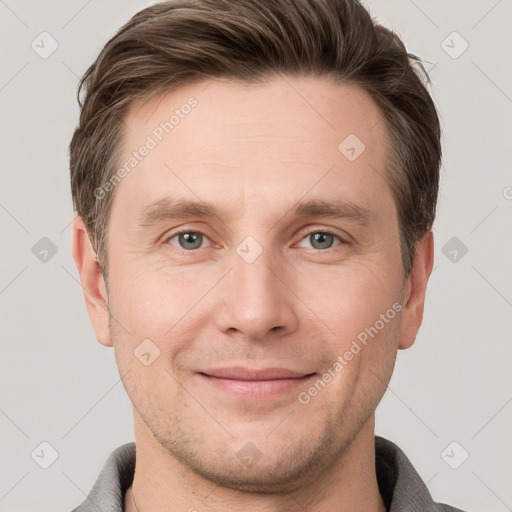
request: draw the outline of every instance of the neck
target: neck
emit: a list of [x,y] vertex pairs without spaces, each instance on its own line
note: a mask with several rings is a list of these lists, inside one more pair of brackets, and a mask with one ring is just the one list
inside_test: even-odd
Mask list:
[[378,488],[375,467],[374,434],[374,417],[372,416],[352,442],[331,467],[313,477],[309,482],[293,492],[280,494],[249,493],[223,487],[205,479],[177,460],[158,443],[139,417],[135,414],[136,463],[134,479],[125,496],[123,509],[127,512],[171,512],[184,510],[193,512],[199,510],[206,512],[217,510],[226,510],[250,512],[264,510],[271,512],[286,512],[299,509],[314,512],[329,510],[357,512],[385,512],[386,509]]

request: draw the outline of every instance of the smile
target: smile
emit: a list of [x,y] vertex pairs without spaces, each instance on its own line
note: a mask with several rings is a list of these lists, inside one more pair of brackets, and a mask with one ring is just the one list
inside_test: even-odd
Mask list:
[[300,372],[281,368],[258,369],[234,368],[229,368],[215,369],[203,372],[199,372],[199,376],[206,384],[226,393],[230,393],[243,398],[264,399],[268,399],[294,391],[298,387],[303,386],[317,374]]

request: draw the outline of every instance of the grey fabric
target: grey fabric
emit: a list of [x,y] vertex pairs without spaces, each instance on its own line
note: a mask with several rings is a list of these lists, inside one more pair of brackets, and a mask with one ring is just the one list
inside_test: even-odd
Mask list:
[[120,512],[124,511],[124,495],[126,491],[130,486],[133,480],[135,468],[135,443],[131,442],[123,445],[119,447],[110,454],[86,500],[71,512]]
[[463,512],[458,509],[448,505],[435,503],[432,498],[428,489],[408,458],[400,448],[389,440],[376,436],[375,438],[376,470],[379,489],[389,512]]
[[[375,441],[377,479],[380,491],[386,505],[388,512],[463,512],[453,507],[434,502],[426,486],[402,450],[389,440],[376,436]],[[124,512],[124,494],[133,481],[135,466],[135,443],[131,442],[119,447],[109,456],[102,470],[87,499],[71,512]]]

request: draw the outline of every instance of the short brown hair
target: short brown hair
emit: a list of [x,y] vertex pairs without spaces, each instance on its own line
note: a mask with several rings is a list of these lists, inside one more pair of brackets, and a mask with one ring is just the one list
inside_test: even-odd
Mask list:
[[[390,142],[386,179],[391,187],[398,212],[402,260],[405,277],[410,273],[417,243],[431,228],[435,217],[441,158],[440,127],[435,106],[414,65],[420,59],[408,53],[397,35],[374,21],[362,5],[356,0],[167,0],[136,13],[107,43],[96,60],[87,70],[79,83],[77,95],[81,110],[79,123],[70,142],[71,189],[75,211],[84,219],[106,280],[108,275],[107,248],[108,218],[114,190],[109,191],[104,197],[96,198],[95,191],[110,179],[116,171],[118,153],[123,132],[123,119],[132,101],[149,98],[187,84],[208,79],[225,78],[246,83],[255,83],[277,73],[323,77],[342,83],[356,84],[368,92],[381,109]],[[427,80],[429,76],[419,63]]]

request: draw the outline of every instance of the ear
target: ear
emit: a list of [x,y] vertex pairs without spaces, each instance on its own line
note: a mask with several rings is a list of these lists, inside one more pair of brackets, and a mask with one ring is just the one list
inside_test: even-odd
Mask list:
[[108,295],[102,272],[90,239],[89,233],[81,216],[76,216],[72,223],[72,253],[80,278],[89,317],[99,343],[105,346],[112,346],[110,337],[109,322]]
[[422,322],[427,284],[433,268],[434,250],[433,234],[431,230],[417,243],[414,260],[413,267],[405,285],[403,304],[402,317],[399,340],[399,349],[405,349],[410,348],[413,344]]

